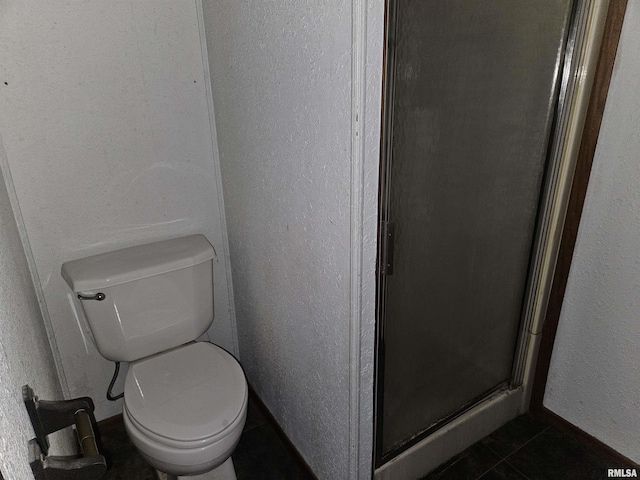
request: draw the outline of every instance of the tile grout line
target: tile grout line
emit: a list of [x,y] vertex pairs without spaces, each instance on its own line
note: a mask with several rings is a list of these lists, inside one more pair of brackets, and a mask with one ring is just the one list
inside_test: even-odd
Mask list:
[[[484,475],[490,471],[494,468],[505,459],[500,457],[500,455],[488,446],[484,445],[487,448],[493,453],[497,455],[499,459],[499,460],[485,471],[484,471],[477,477],[473,480],[478,480]],[[460,457],[450,465],[438,475],[440,477],[448,470],[459,462],[464,457]]]
[[503,461],[512,468],[517,471],[517,472],[528,480],[528,476],[526,475],[507,460],[518,452],[536,438],[551,428],[548,424],[544,429],[532,437],[526,442],[511,453],[503,458]]
[[[543,429],[534,435],[508,455],[503,455],[496,451],[488,445],[482,444],[493,453],[498,456],[499,460],[489,468],[473,480],[478,480],[501,463],[504,462],[509,466],[515,470],[523,477],[527,480],[529,480],[529,477],[519,470],[508,461],[508,459],[523,448],[540,435],[552,428],[550,425],[546,425]],[[447,471],[459,462],[464,457],[460,457],[448,466],[441,472],[438,475],[439,478]],[[478,442],[481,442],[485,439],[483,439]]]
[[511,464],[505,459],[504,462],[512,468],[523,477],[525,478],[523,479],[529,480],[529,477],[522,472],[517,468]]
[[506,457],[500,460],[500,461],[484,472],[478,476],[475,480],[481,480],[482,477],[494,469],[500,464],[504,462],[505,463],[510,467],[514,469],[518,474],[522,476],[524,480],[529,480],[529,478],[523,473],[516,468],[514,466],[507,462]]
[[497,463],[493,465],[488,469],[479,475],[475,480],[480,480],[481,478],[482,477],[492,470],[504,460],[505,459],[500,459]]
[[265,424],[263,423],[264,424],[260,424],[254,425],[248,428],[243,429],[242,435],[243,434],[253,430]]
[[[505,461],[510,457],[519,451],[540,435],[545,432],[551,427],[548,424],[545,428],[533,436],[528,440],[517,448],[512,452],[505,456],[501,457],[501,460],[505,460]],[[490,447],[491,446],[486,445],[490,450],[500,456],[500,454]]]
[[527,480],[529,480],[527,476],[524,473],[520,471],[510,463],[508,462],[508,458],[510,457],[527,445],[534,439],[546,431],[551,427],[547,426],[542,430],[534,435],[528,440],[511,453],[507,455],[503,456],[488,445],[485,445],[489,450],[500,457],[500,460],[495,464],[478,476],[475,480],[478,480],[501,463],[504,462],[508,465],[515,470]]

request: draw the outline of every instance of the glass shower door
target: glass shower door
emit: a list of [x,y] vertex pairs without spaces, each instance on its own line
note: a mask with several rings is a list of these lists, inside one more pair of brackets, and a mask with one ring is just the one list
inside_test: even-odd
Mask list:
[[387,97],[388,153],[382,200],[384,227],[393,226],[393,271],[381,281],[382,306],[380,310],[383,333],[380,347],[378,457],[384,461],[485,396],[501,388],[509,388],[545,167],[557,96],[559,70],[572,7],[571,0],[514,1],[510,0],[392,0]]

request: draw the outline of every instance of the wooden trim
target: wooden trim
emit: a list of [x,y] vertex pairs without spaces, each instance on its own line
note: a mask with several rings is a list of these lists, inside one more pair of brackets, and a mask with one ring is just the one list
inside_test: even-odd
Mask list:
[[97,422],[96,423],[99,429],[102,426],[106,428],[110,427],[115,424],[123,423],[123,418],[122,414],[118,414],[111,417],[101,420]]
[[640,469],[640,465],[628,458],[566,420],[543,406],[542,409],[535,413],[538,417],[558,430],[569,435],[577,438],[590,449],[602,457],[609,457],[613,463],[610,468],[633,468]]
[[624,16],[628,0],[611,0],[608,7],[601,48],[599,54],[582,137],[561,240],[548,307],[542,332],[539,354],[537,361],[530,407],[534,411],[543,411],[543,401],[554,342],[567,282],[588,183],[610,83]]

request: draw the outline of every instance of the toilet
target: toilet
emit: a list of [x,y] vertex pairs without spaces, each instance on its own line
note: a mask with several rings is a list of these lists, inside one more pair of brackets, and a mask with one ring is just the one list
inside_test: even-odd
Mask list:
[[132,247],[63,263],[61,275],[79,298],[99,353],[108,360],[130,362],[124,389],[123,420],[129,437],[148,463],[158,471],[159,478],[189,478],[227,480],[236,480],[231,455],[240,438],[246,419],[248,396],[248,388],[242,368],[233,356],[215,344],[194,341],[208,330],[213,321],[213,291],[212,274],[214,249],[203,235],[190,236]]

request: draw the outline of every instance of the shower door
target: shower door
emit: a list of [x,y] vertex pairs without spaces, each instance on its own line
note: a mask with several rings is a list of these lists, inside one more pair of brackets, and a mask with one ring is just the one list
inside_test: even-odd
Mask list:
[[382,171],[379,312],[376,455],[378,466],[488,396],[514,387],[511,379],[549,145],[558,95],[560,73],[572,9],[571,0],[389,0],[386,95],[386,161]]

